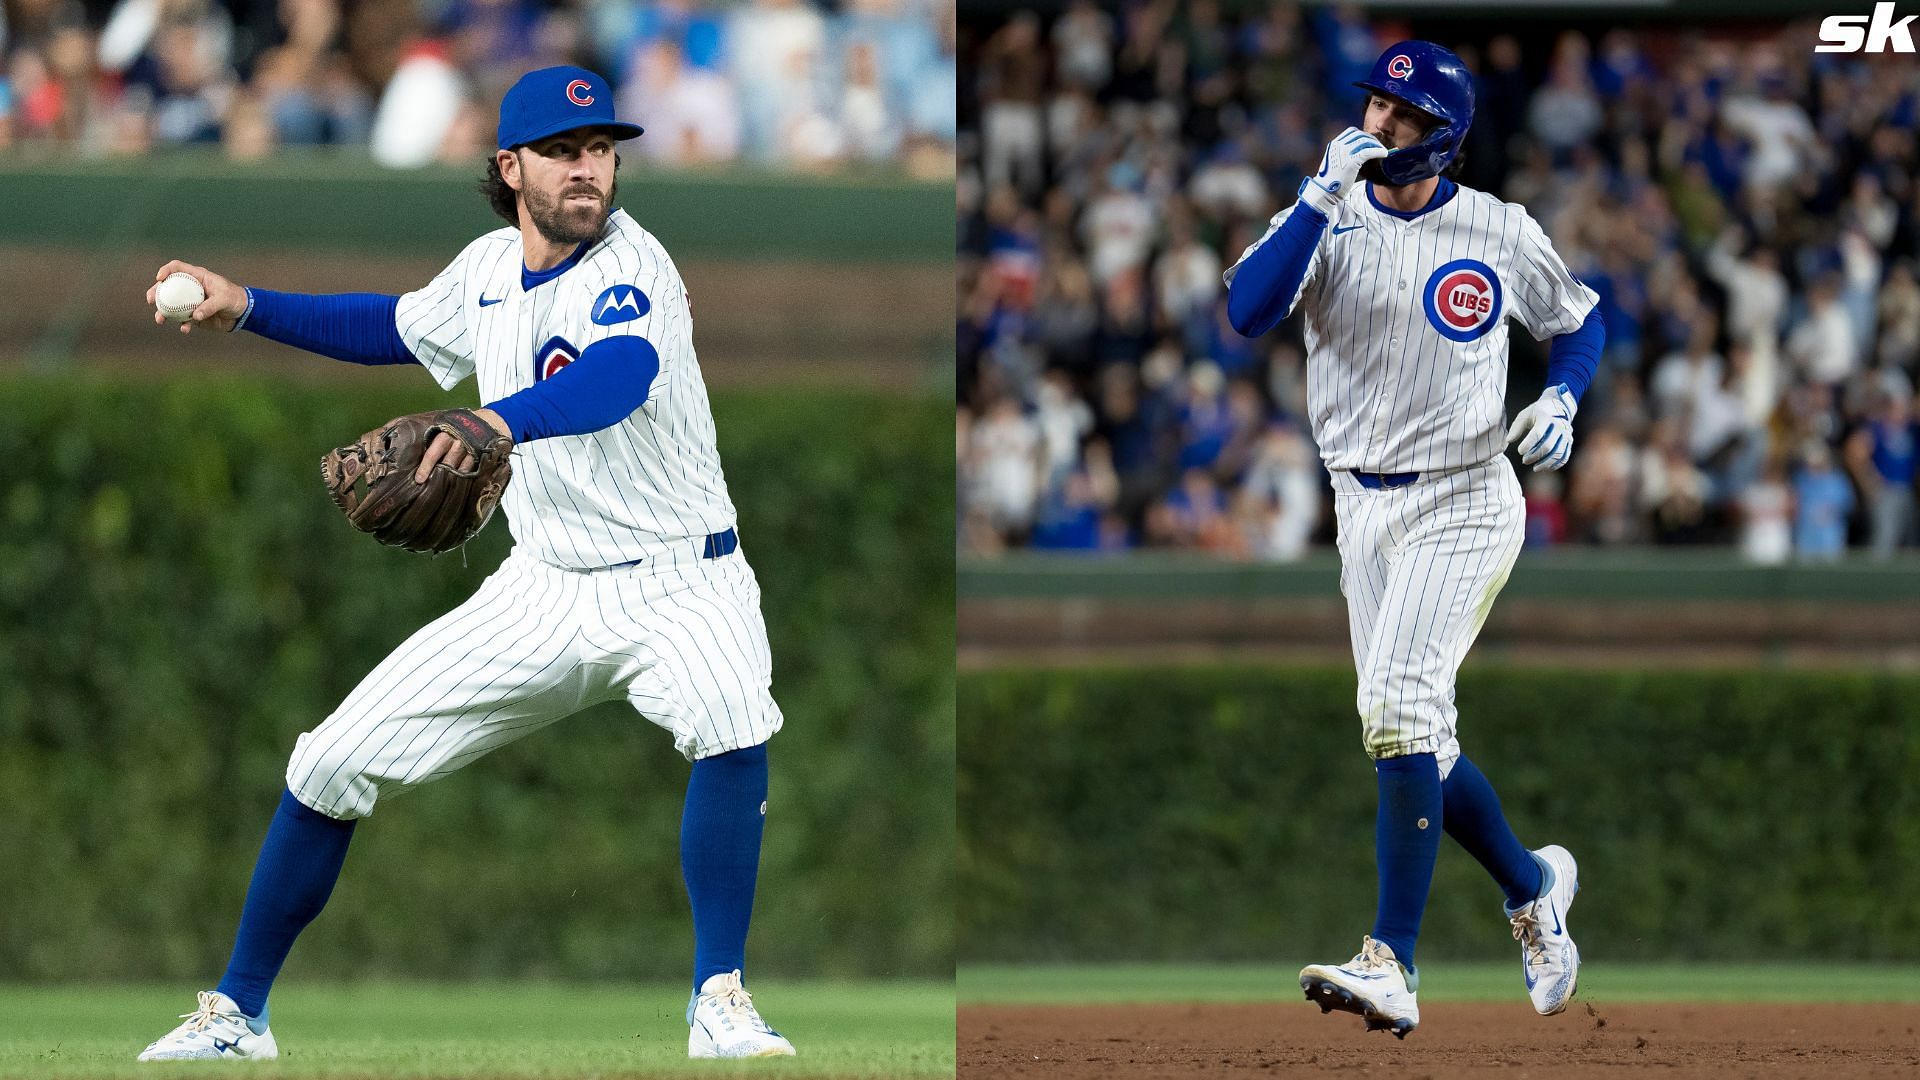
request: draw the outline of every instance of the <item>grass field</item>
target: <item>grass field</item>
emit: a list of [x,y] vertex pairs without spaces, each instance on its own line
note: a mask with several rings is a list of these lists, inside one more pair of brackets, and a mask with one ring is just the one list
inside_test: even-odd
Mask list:
[[[771,1024],[795,1042],[799,1057],[774,1061],[690,1062],[685,1058],[687,990],[678,986],[595,986],[382,984],[362,986],[286,986],[273,994],[271,1021],[283,1057],[244,1071],[263,1077],[603,1078],[731,1075],[870,1078],[952,1076],[955,1069],[953,989],[939,982],[834,983],[755,980],[756,1001]],[[0,987],[0,1077],[129,1077],[233,1075],[230,1063],[135,1065],[134,1055],[193,1006],[193,987],[8,987]]]
[[[1582,965],[1579,998],[1591,1002],[1851,1002],[1920,1003],[1920,967],[1848,963],[1831,965],[1753,964]],[[1298,999],[1298,966],[1107,965],[1103,966],[961,967],[957,987],[960,1004],[1093,1004],[1195,1002],[1249,1002]],[[1430,964],[1421,967],[1421,1002],[1505,1001],[1523,994],[1518,956],[1511,964]]]

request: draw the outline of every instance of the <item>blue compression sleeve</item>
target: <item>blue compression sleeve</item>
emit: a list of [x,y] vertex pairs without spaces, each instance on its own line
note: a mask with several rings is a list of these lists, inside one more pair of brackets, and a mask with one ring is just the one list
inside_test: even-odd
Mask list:
[[658,353],[648,340],[635,336],[619,336],[592,343],[578,359],[548,378],[487,406],[507,421],[515,442],[598,431],[620,421],[644,404],[660,365]]
[[273,340],[338,360],[367,365],[387,365],[418,362],[406,346],[397,329],[397,296],[364,293],[323,295],[285,293],[248,288],[249,307],[237,326]]
[[1241,264],[1228,288],[1228,311],[1230,324],[1245,337],[1258,337],[1283,321],[1305,275],[1312,254],[1329,220],[1315,208],[1300,203],[1276,232],[1263,243]]
[[1597,305],[1577,330],[1552,338],[1546,386],[1565,384],[1577,403],[1588,386],[1596,370],[1605,341],[1605,326]]

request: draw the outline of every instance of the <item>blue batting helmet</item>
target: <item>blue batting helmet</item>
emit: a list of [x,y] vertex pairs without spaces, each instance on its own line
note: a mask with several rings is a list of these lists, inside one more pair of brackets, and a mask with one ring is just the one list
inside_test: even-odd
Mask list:
[[1415,40],[1397,43],[1381,53],[1368,79],[1353,85],[1404,102],[1435,118],[1439,122],[1415,145],[1396,149],[1377,164],[1388,183],[1401,186],[1439,175],[1456,156],[1473,119],[1475,101],[1472,78],[1461,59],[1451,51],[1431,42]]

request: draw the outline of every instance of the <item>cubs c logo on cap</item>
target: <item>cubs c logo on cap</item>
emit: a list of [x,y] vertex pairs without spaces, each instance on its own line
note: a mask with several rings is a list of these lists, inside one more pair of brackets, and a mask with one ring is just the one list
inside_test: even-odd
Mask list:
[[593,104],[595,99],[589,92],[591,88],[591,84],[584,80],[577,79],[568,83],[566,90],[566,97],[574,104],[583,107]]
[[1502,286],[1491,268],[1477,260],[1463,259],[1446,264],[1434,271],[1423,290],[1425,311],[1429,322],[1438,333],[1454,342],[1468,342],[1482,337],[1493,329],[1502,313]]
[[1396,79],[1407,79],[1413,72],[1414,66],[1410,57],[1405,54],[1397,54],[1388,61],[1387,72],[1390,77]]

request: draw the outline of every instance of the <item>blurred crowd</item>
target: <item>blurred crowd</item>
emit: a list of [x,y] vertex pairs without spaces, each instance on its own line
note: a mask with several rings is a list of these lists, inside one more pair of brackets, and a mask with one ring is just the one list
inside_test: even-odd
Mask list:
[[[1915,186],[1920,70],[1906,58],[1814,54],[1818,22],[1735,32],[1676,28],[1528,31],[1461,42],[1425,25],[1373,25],[1350,7],[1233,7],[1210,1],[1137,0],[1116,6],[1073,0],[1054,18],[1021,14],[961,27],[958,302],[960,534],[962,550],[1192,548],[1284,561],[1332,538],[1331,494],[1309,432],[1299,320],[1251,342],[1227,325],[1221,273],[1286,204],[1333,134],[1359,119],[1361,79],[1386,43],[1435,34],[1476,72],[1479,106],[1459,181],[1527,206],[1579,277],[1600,294],[1608,348],[1577,419],[1574,460],[1563,473],[1525,473],[1529,546],[1727,543],[1757,563],[1839,560],[1850,546],[1884,556],[1915,542],[1915,362],[1920,353],[1920,186]],[[1512,351],[1512,409],[1539,394],[1547,350],[1516,329]]]
[[218,144],[234,159],[257,161],[282,146],[334,145],[367,148],[385,166],[414,167],[441,160],[469,166],[492,148],[498,101],[526,70],[558,63],[581,64],[605,75],[616,89],[620,114],[648,128],[636,150],[651,161],[671,166],[744,162],[778,168],[820,170],[872,163],[899,164],[918,176],[945,177],[953,173],[957,81],[953,0],[656,0],[5,0],[0,6],[0,147],[15,155],[135,156],[181,144]]

